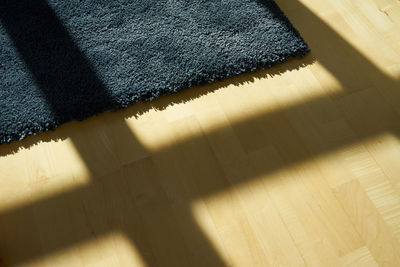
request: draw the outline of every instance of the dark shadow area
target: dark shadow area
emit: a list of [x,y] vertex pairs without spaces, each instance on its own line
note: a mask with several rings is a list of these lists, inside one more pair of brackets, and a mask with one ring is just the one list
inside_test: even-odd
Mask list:
[[90,63],[76,45],[69,34],[45,0],[23,0],[19,1],[5,0],[0,2],[0,21],[4,26],[19,54],[29,69],[37,84],[40,88],[52,109],[56,121],[63,123],[75,119],[80,120],[86,118],[86,114],[92,110],[102,111],[109,110],[114,104],[113,99],[102,82],[97,76]]
[[[209,86],[193,88],[178,94],[166,96],[148,103],[141,103],[116,113],[109,113],[82,123],[73,123],[62,127],[57,131],[32,136],[22,141],[0,146],[0,155],[4,156],[17,151],[22,147],[30,147],[43,141],[71,138],[91,174],[92,184],[3,212],[0,216],[0,244],[0,256],[6,264],[16,265],[118,230],[130,237],[148,266],[164,266],[168,259],[171,266],[221,266],[225,264],[196,224],[190,210],[190,204],[198,198],[229,190],[234,186],[250,181],[254,178],[387,132],[399,135],[398,115],[389,105],[396,107],[400,104],[399,82],[386,76],[334,31],[305,7],[296,1],[276,0],[286,14],[312,48],[312,53],[303,60],[292,60],[274,68],[221,81]],[[277,74],[311,62],[315,58],[339,81],[345,92],[341,94],[320,97],[232,124],[230,128],[220,128],[199,136],[180,138],[178,128],[176,141],[157,151],[149,151],[140,144],[122,119],[144,113],[153,108],[162,109],[171,104],[185,102],[231,84],[244,84],[255,79]],[[333,131],[324,131],[324,125],[341,122],[343,115],[349,124],[339,125],[347,128],[339,135]],[[301,127],[315,127],[318,132],[315,136],[304,136],[295,132]],[[250,155],[256,155],[263,160],[253,161]],[[227,152],[228,147],[239,154]],[[109,136],[106,144],[103,135]],[[231,144],[234,135],[237,140]],[[293,124],[299,128],[293,129]]]

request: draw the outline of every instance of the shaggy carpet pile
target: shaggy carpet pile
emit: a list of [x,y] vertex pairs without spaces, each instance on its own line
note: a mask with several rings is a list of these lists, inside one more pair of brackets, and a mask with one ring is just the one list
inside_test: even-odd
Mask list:
[[274,65],[288,58],[305,56],[309,48],[273,0],[60,0],[1,0],[0,5],[0,144],[22,139],[27,135],[56,128],[61,124],[74,120],[82,120],[90,116],[109,110],[116,110],[136,102],[151,100],[162,95],[177,92],[195,85],[210,83],[216,80]]

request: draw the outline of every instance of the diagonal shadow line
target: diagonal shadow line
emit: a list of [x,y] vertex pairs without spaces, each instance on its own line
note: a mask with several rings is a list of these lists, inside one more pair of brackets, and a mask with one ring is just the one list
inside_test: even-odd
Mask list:
[[[394,89],[397,83],[384,75],[378,70],[366,59],[326,25],[304,6],[296,2],[292,2],[293,8],[285,12],[302,32],[310,44],[318,61],[322,63],[341,83],[348,92],[359,89],[359,84],[364,85],[362,80],[355,89],[354,75],[341,66],[358,66],[361,79],[367,77],[365,84],[366,88],[371,87],[376,82],[383,82],[382,90],[397,94]],[[398,134],[398,126],[383,124],[365,131],[357,131],[357,136],[349,136],[337,142],[326,145],[323,150],[316,150],[309,154],[300,140],[295,138],[292,143],[281,143],[277,146],[282,148],[280,152],[283,159],[281,163],[268,165],[255,168],[241,177],[234,178],[225,183],[199,186],[200,190],[199,196],[211,194],[221,190],[225,190],[233,184],[239,184],[259,175],[272,171],[309,158],[313,155],[318,155],[379,134],[383,132],[388,131]],[[271,136],[271,140],[279,142],[280,138],[275,137],[268,134],[268,126],[275,121],[280,120],[287,115],[314,105],[318,106],[330,100],[332,96],[315,99],[309,102],[291,107],[269,114],[264,114],[250,120],[236,123],[232,126],[236,132],[245,131],[249,124],[260,125],[265,125],[260,133]],[[81,199],[88,195],[86,190],[90,190],[90,186],[36,202],[0,215],[0,222],[7,221],[11,222],[29,213],[34,209],[40,209],[52,203],[59,203],[61,207],[66,205],[60,204],[69,199]],[[177,150],[184,151],[199,138],[193,138],[189,141],[178,143],[175,147],[162,150],[156,153],[166,157],[175,156]],[[91,236],[83,233],[80,237],[74,238],[65,243],[55,246],[53,250],[57,250],[83,240],[91,238]],[[282,153],[282,151],[291,151],[296,147],[300,147],[299,151],[306,151],[302,154],[291,155]],[[21,262],[52,251],[36,252],[21,259]],[[208,134],[210,139],[223,135],[223,128]],[[357,129],[362,129],[368,126],[368,122],[359,122]],[[336,54],[324,53],[324,49],[338,50]],[[60,230],[69,230],[69,225],[65,223],[60,226]],[[52,221],[42,217],[45,225],[51,225]],[[316,38],[311,29],[323,35]],[[363,109],[359,112],[373,112],[377,110]],[[90,152],[82,157],[85,158],[90,157]],[[216,176],[224,176],[224,173],[220,172]],[[201,149],[200,145],[191,151]],[[196,178],[196,182],[201,184],[201,180]],[[27,232],[35,229],[27,227]],[[350,121],[356,123],[352,117],[350,116]],[[319,51],[318,47],[325,47]],[[284,2],[277,0],[278,4]],[[353,114],[355,119],[357,114]],[[218,161],[215,157],[213,160]]]
[[[313,48],[313,54],[317,59],[334,77],[338,79],[348,93],[354,90],[360,90],[360,87],[368,88],[372,86],[376,86],[380,89],[386,91],[390,90],[393,94],[400,90],[391,90],[399,83],[383,73],[350,44],[335,32],[332,28],[319,18],[305,6],[298,1],[294,0],[275,0],[278,4],[288,9],[282,8],[285,12],[298,27],[307,41]],[[316,32],[319,36],[314,36]]]

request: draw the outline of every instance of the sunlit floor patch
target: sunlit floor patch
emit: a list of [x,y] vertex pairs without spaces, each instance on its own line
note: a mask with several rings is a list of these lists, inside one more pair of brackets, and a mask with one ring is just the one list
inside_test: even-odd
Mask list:
[[1,189],[0,200],[0,211],[4,212],[18,206],[30,203],[71,190],[75,188],[85,186],[91,182],[90,174],[87,167],[70,139],[66,140],[46,143],[41,143],[28,149],[23,149],[14,154],[8,155],[0,159],[0,185]]
[[24,266],[44,266],[48,267],[55,266],[65,267],[74,266],[102,266],[106,267],[113,266],[136,266],[141,267],[146,265],[137,250],[132,243],[123,233],[117,232],[110,232],[105,235],[82,242],[68,248],[56,251],[41,258],[24,263]]
[[[283,113],[285,109],[295,108],[316,101],[344,93],[339,83],[332,75],[318,67],[318,71],[330,79],[330,84],[323,87],[311,86],[317,82],[314,75],[309,69],[292,70],[275,76],[255,80],[244,85],[230,85],[211,93],[185,103],[181,103],[170,106],[162,111],[152,110],[138,118],[132,117],[126,119],[127,125],[140,142],[146,149],[156,152],[175,143],[175,135],[170,126],[178,125],[187,120],[201,125],[202,131],[195,131],[188,129],[179,132],[179,141],[188,140],[205,134],[212,135],[232,125],[244,123],[255,118],[273,116]],[[246,97],[241,98],[240,102],[235,100],[246,91]],[[296,92],[292,91],[296,84]],[[321,65],[317,62],[313,64]],[[204,109],[205,104],[208,108]]]

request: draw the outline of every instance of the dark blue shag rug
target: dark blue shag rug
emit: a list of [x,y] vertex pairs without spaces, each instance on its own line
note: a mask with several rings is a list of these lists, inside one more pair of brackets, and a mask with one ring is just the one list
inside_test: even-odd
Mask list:
[[288,58],[305,56],[309,48],[278,7],[272,0],[60,0],[0,0],[0,144],[21,139],[27,135],[56,128],[60,124],[74,120],[82,120],[90,116],[109,110],[116,110],[136,102],[150,100],[165,94],[177,92],[195,85],[210,83],[216,80],[274,65]]

